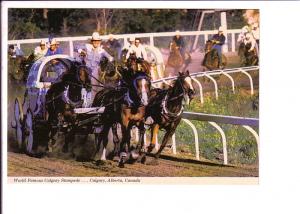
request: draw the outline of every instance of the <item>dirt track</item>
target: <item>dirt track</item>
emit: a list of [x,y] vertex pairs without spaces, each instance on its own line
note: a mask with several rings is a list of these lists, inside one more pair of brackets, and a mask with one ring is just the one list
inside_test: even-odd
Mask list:
[[[27,156],[28,155],[9,152],[8,155],[8,176],[45,176],[49,177],[74,176],[76,177],[87,176],[91,177],[96,176],[105,176],[109,177],[120,176],[155,177],[200,177],[204,176],[208,177],[212,176],[233,177],[254,177],[258,176],[258,170],[257,166],[232,166],[234,165],[225,166],[205,160],[199,161],[191,159],[180,158],[169,156],[164,156],[159,161],[159,165],[150,165],[148,164],[144,165],[140,163],[127,164],[125,168],[121,169],[118,167],[116,162],[108,161],[103,165],[97,166],[91,162],[81,162],[70,159],[66,160],[46,157],[40,159]],[[148,161],[151,162],[152,157],[148,157]]]

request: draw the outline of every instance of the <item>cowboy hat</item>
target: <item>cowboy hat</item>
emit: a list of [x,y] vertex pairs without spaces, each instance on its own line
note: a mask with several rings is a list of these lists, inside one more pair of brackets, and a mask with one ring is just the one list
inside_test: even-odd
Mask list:
[[131,42],[135,41],[135,37],[130,37],[129,40]]
[[57,39],[52,39],[50,45],[51,47],[51,45],[55,45],[59,43],[55,40]]
[[91,41],[101,41],[101,40],[100,36],[98,32],[94,32],[92,35]]

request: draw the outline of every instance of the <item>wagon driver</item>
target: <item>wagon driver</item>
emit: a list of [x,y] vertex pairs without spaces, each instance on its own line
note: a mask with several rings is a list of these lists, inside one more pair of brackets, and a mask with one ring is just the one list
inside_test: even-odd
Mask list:
[[113,61],[113,57],[106,52],[102,47],[101,44],[101,40],[100,36],[98,32],[93,32],[90,44],[85,44],[85,47],[82,49],[78,49],[78,53],[83,56],[84,56],[84,61],[87,67],[91,68],[92,74],[91,80],[92,86],[92,100],[93,100],[97,92],[101,90],[101,87],[98,87],[99,83],[100,76],[99,73],[99,65],[102,58],[104,57],[108,58],[109,61]]

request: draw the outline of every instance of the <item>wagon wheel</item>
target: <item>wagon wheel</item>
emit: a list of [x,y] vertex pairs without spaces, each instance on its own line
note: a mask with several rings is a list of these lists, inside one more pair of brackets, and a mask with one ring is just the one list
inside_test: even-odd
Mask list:
[[33,115],[31,110],[29,108],[27,111],[26,118],[24,123],[24,127],[25,133],[24,140],[25,152],[28,154],[33,154],[33,145],[34,141],[33,134]]
[[15,128],[16,137],[17,143],[19,147],[19,149],[22,149],[23,137],[23,122],[24,118],[23,111],[21,104],[21,103],[18,98],[15,99],[14,110],[14,121],[15,123],[13,128]]

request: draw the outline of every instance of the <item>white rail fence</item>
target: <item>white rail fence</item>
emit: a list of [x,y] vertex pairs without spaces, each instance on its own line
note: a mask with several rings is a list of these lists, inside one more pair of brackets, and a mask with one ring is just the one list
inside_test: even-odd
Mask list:
[[[202,121],[206,121],[216,129],[220,133],[223,147],[223,157],[224,157],[223,161],[224,165],[228,165],[227,145],[226,136],[224,131],[218,123],[226,124],[237,125],[241,126],[247,130],[253,135],[255,139],[257,144],[258,152],[259,154],[259,136],[253,127],[259,127],[259,119],[253,118],[240,117],[220,115],[209,114],[190,112],[183,112],[183,117],[182,121],[191,127],[194,135],[195,151],[195,156],[197,160],[200,160],[200,156],[199,141],[198,132],[196,126],[190,120]],[[175,133],[172,137],[172,146],[173,154],[176,154],[176,144]]]
[[[254,88],[253,79],[251,75],[247,72],[259,71],[259,66],[253,66],[249,67],[244,67],[228,69],[221,70],[217,70],[202,72],[198,72],[190,74],[190,75],[198,87],[199,89],[199,94],[201,103],[205,102],[204,101],[203,96],[203,87],[200,81],[195,78],[206,77],[213,81],[216,99],[218,99],[218,86],[217,81],[212,77],[214,76],[223,75],[229,78],[229,79],[231,83],[233,93],[235,93],[235,82],[231,75],[229,74],[238,73],[242,73],[246,75],[249,80],[251,95],[255,94],[254,93]],[[157,86],[162,83],[170,84],[170,82],[178,77],[174,76],[172,77],[168,77],[152,81],[153,86]]]
[[[158,38],[169,37],[175,36],[176,32],[162,32],[158,33],[149,33],[127,34],[123,34],[115,35],[116,38],[123,40],[123,44],[127,44],[130,37],[143,38],[147,44],[152,46],[156,46],[156,42],[154,41]],[[79,41],[85,41],[89,40],[92,36],[80,36],[78,37],[59,37],[55,39],[60,42],[68,42],[69,55],[73,57],[74,51],[74,42]],[[225,45],[231,47],[231,52],[235,52],[236,50],[237,36],[235,35],[241,33],[241,29],[232,29],[224,31],[227,39]],[[200,36],[204,36],[204,40],[202,40],[200,46],[204,48],[205,41],[212,37],[212,35],[217,33],[217,30],[212,30],[210,31],[184,31],[179,33],[183,36],[196,36],[197,39],[199,35]],[[39,38],[37,39],[12,40],[8,40],[8,44],[12,44],[17,45],[21,49],[21,45],[28,44],[38,44],[42,40],[48,41],[48,38]],[[104,35],[100,37],[104,40],[108,39],[108,35]],[[227,48],[224,48],[224,52],[228,52]],[[195,45],[192,47],[195,48]],[[199,42],[200,44],[200,39]]]

